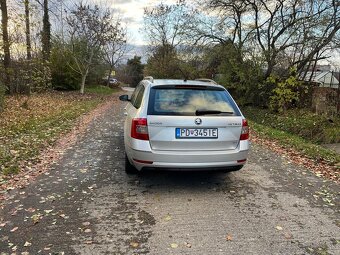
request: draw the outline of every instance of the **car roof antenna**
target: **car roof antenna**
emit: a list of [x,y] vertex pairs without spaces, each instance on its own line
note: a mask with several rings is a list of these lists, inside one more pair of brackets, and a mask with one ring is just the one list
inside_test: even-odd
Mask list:
[[188,78],[188,77],[183,71],[180,67],[177,67],[178,69],[182,74],[184,78],[184,80],[183,78],[184,82],[187,82]]

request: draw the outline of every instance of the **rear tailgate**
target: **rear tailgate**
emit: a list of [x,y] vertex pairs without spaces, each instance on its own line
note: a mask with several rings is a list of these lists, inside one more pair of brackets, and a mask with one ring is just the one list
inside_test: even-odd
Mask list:
[[[173,86],[158,86],[151,88],[148,109],[148,115],[147,119],[150,142],[152,149],[157,150],[177,150],[181,151],[212,150],[232,150],[237,148],[240,138],[242,127],[242,116],[234,101],[229,94],[223,87],[217,86],[192,86],[175,85]],[[198,113],[203,111],[203,115]]]
[[[232,150],[238,147],[242,126],[242,117],[238,116],[202,116],[198,117],[194,116],[162,116],[148,115],[148,127],[151,149],[158,150],[196,151],[203,150]],[[183,132],[192,133],[190,137],[180,137],[179,132],[185,133]],[[203,124],[199,125],[195,124],[195,120],[199,118]],[[194,136],[193,132],[201,133],[201,137],[192,137]]]

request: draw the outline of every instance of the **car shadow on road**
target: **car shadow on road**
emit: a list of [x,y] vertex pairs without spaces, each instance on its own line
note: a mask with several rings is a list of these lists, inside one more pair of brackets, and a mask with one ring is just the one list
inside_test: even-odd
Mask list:
[[239,187],[243,185],[235,180],[235,172],[226,173],[221,171],[163,171],[149,170],[140,173],[136,178],[133,178],[132,183],[136,182],[141,186],[146,188],[150,188],[160,190],[179,190],[199,192],[205,192],[208,190],[212,190],[227,191],[236,187],[235,186]]

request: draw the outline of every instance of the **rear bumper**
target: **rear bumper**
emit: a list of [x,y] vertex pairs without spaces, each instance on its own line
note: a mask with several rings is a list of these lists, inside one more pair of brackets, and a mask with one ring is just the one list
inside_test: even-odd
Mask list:
[[[134,148],[126,147],[126,152],[130,161],[138,170],[142,170],[144,168],[155,168],[178,169],[188,170],[197,169],[209,169],[214,168],[219,169],[230,166],[244,165],[246,162],[241,160],[247,159],[249,148],[249,140],[241,141],[235,150],[221,151],[156,151],[151,149],[148,141],[138,141],[138,146],[134,146]],[[139,161],[148,162],[143,164]]]

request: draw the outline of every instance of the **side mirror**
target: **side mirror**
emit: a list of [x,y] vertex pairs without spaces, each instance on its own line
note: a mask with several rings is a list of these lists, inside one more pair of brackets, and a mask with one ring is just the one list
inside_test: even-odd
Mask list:
[[130,101],[129,96],[127,95],[122,95],[118,97],[120,98],[119,99],[122,101]]

